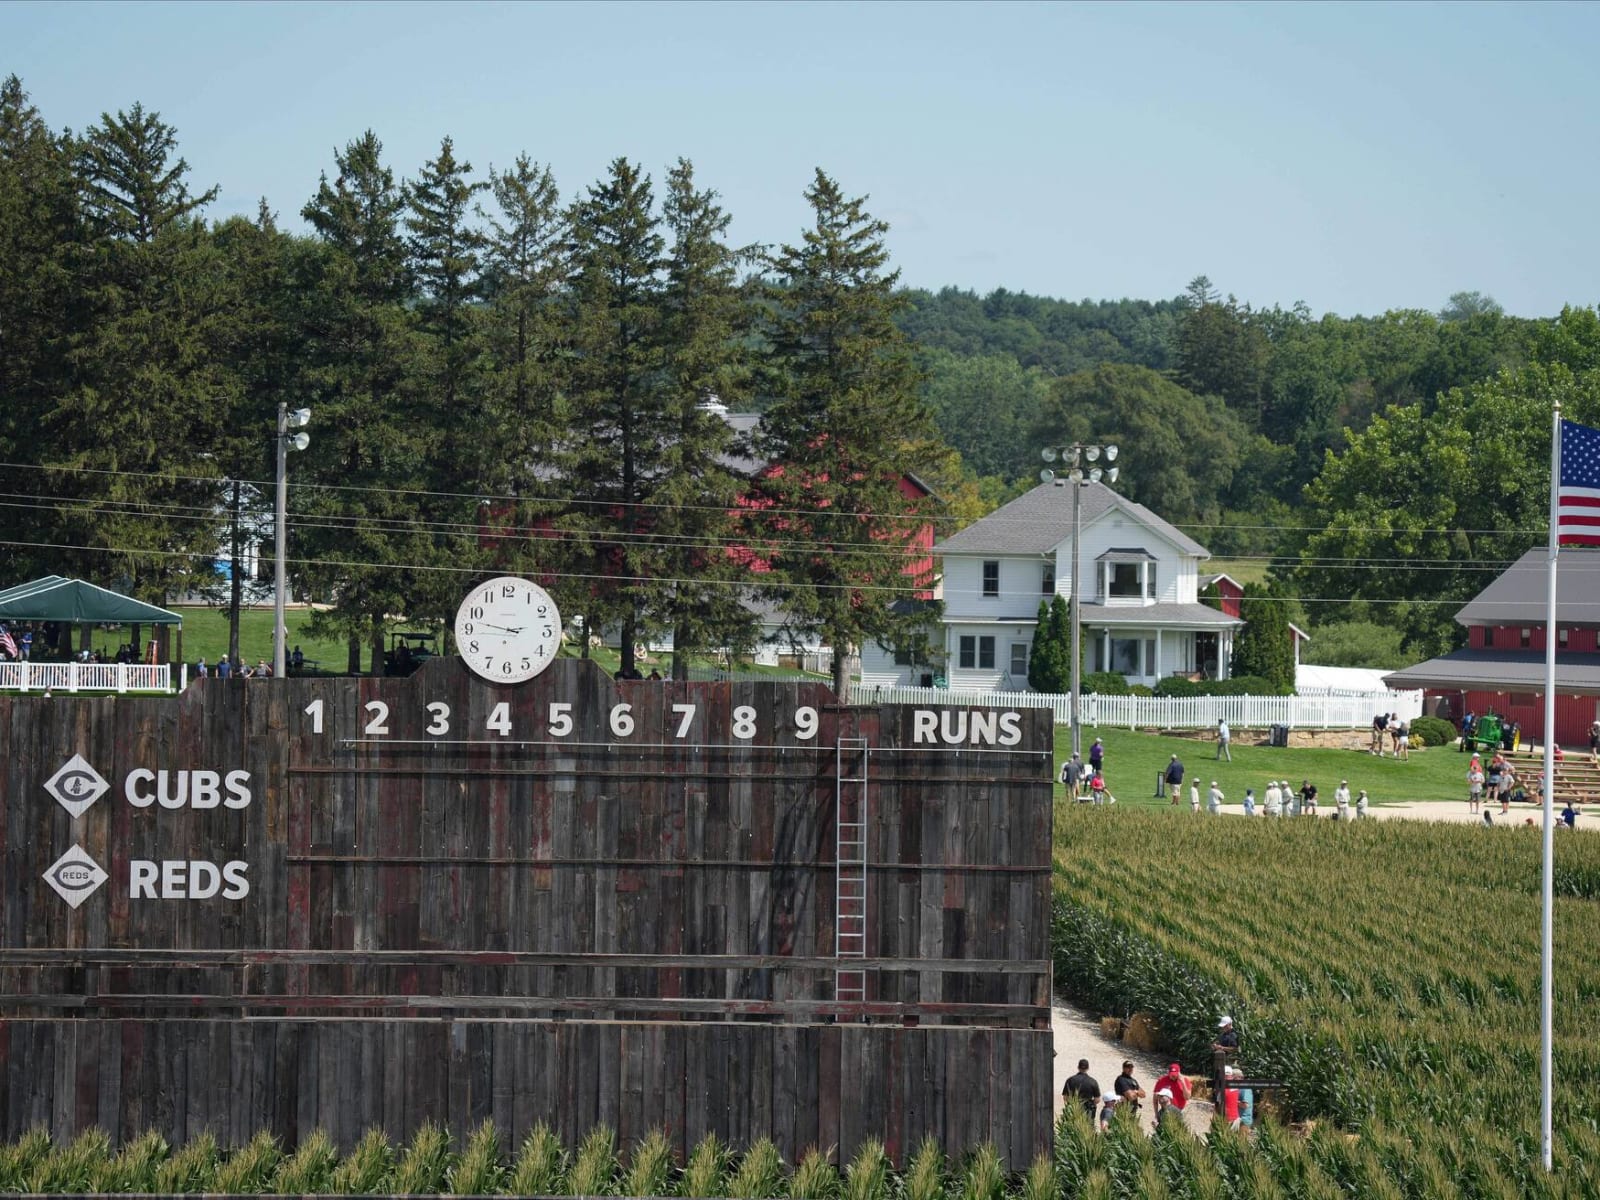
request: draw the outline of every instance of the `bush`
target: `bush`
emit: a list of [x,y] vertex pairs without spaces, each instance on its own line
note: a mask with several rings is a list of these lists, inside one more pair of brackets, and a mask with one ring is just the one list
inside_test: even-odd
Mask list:
[[1155,693],[1149,686],[1142,684],[1134,684],[1129,686],[1129,694],[1134,696],[1145,697],[1152,697]]
[[1154,689],[1154,695],[1164,697],[1191,697],[1203,694],[1199,683],[1182,675],[1174,675],[1160,679]]
[[1197,685],[1199,695],[1231,696],[1245,695],[1271,696],[1292,694],[1293,688],[1282,689],[1263,676],[1234,676],[1225,680],[1211,680]]
[[1081,679],[1080,692],[1107,695],[1130,695],[1130,688],[1124,675],[1114,672],[1091,672],[1083,675]]
[[1427,746],[1439,746],[1451,744],[1457,739],[1458,731],[1450,722],[1436,717],[1420,717],[1411,722],[1411,743],[1412,747]]

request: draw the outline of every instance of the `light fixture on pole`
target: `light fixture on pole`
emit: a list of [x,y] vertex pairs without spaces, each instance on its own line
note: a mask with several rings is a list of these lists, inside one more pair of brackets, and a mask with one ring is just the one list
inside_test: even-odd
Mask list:
[[[1070,707],[1072,753],[1081,754],[1080,692],[1081,688],[1081,586],[1080,553],[1081,527],[1081,488],[1090,483],[1115,483],[1121,470],[1114,464],[1120,451],[1116,445],[1074,443],[1058,451],[1050,446],[1041,451],[1044,462],[1053,463],[1059,458],[1066,470],[1062,475],[1047,467],[1040,472],[1040,480],[1060,486],[1072,486],[1071,650]],[[1104,468],[1092,465],[1085,469],[1084,463],[1095,464],[1103,457],[1108,465]]]
[[311,438],[303,429],[312,416],[309,407],[289,411],[286,403],[280,402],[278,408],[276,434],[276,496],[274,533],[275,551],[274,621],[273,642],[273,672],[275,677],[282,678],[286,670],[286,541],[287,455],[290,448],[303,452],[309,444]]

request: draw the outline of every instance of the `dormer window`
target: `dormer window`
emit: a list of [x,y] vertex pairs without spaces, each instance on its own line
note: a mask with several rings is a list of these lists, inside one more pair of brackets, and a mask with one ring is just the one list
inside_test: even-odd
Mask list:
[[1131,549],[1112,549],[1101,555],[1097,561],[1099,580],[1099,593],[1103,601],[1154,600],[1156,596],[1157,563],[1154,557],[1141,548]]

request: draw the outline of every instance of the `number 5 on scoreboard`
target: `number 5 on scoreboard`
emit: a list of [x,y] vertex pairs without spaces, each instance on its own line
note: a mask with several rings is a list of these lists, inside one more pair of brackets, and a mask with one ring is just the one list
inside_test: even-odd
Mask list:
[[686,738],[697,711],[697,706],[692,704],[679,704],[672,705],[673,712],[681,717],[680,721],[675,734],[676,739],[681,740]]

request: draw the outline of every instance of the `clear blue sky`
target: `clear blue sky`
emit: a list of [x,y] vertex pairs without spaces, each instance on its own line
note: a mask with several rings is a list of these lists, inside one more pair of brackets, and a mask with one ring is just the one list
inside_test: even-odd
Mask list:
[[175,125],[196,186],[222,185],[213,215],[252,211],[263,194],[291,225],[339,146],[372,127],[399,175],[412,175],[446,133],[479,171],[525,152],[552,166],[565,196],[598,179],[618,154],[643,162],[656,176],[681,155],[725,198],[741,242],[794,241],[807,215],[801,193],[818,165],[892,224],[890,247],[908,285],[1014,289],[1061,297],[1172,297],[1197,273],[1255,305],[1297,302],[1345,314],[1403,307],[1439,308],[1454,290],[1483,290],[1524,316],[1600,301],[1600,240],[1597,236],[1600,5],[1454,4],[657,4],[6,4],[0,7],[0,72],[17,72],[51,125],[81,128],[137,99]]

